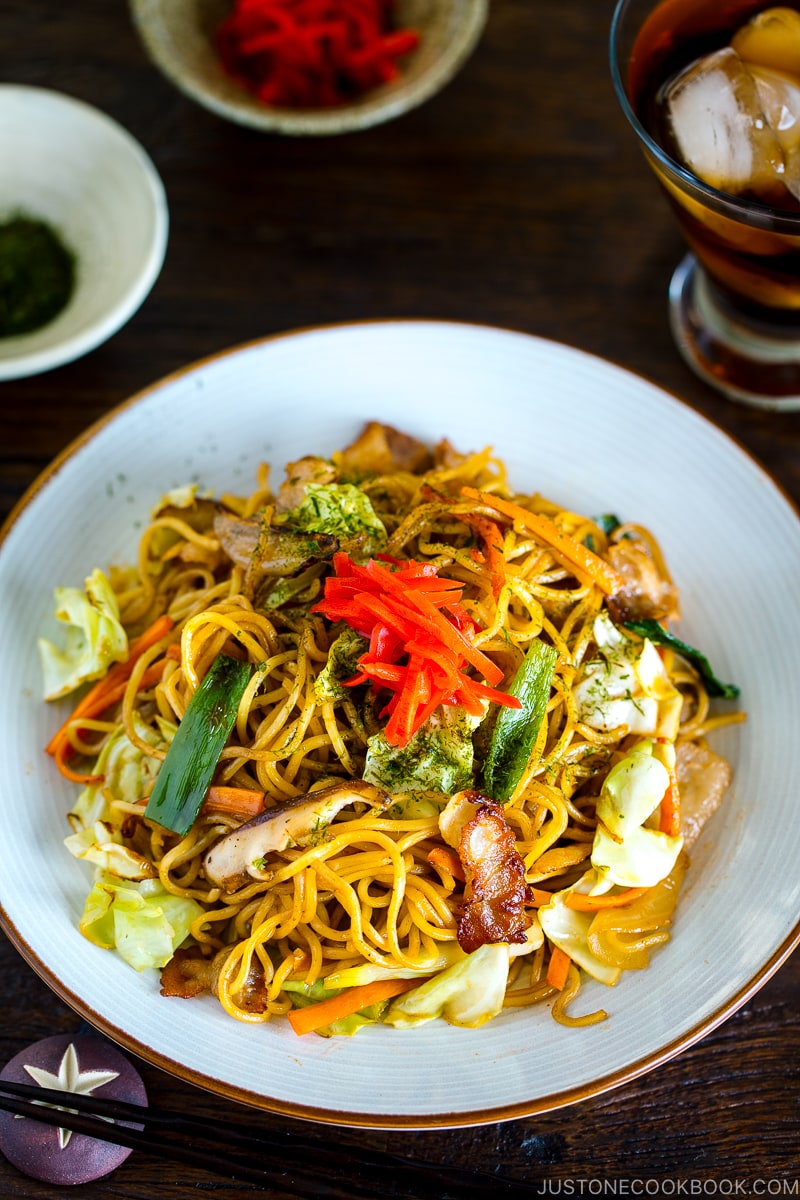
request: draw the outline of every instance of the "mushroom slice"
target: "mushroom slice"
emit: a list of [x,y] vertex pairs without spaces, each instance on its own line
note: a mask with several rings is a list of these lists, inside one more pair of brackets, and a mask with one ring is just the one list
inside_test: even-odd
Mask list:
[[260,876],[260,864],[268,853],[282,851],[293,845],[302,845],[319,836],[338,813],[349,804],[360,801],[381,809],[389,806],[391,798],[385,791],[361,780],[337,783],[294,798],[282,805],[266,811],[227,834],[208,850],[204,859],[205,874],[210,881],[229,893]]

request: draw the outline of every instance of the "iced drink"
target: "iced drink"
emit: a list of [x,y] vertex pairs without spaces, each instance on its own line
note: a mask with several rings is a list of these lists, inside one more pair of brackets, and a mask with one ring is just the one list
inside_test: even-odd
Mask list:
[[[688,181],[665,169],[656,156],[647,154],[674,206],[689,245],[717,287],[736,305],[774,325],[777,321],[800,335],[800,34],[800,4],[769,7],[749,0],[662,0],[644,22],[631,50],[627,84],[633,110],[656,143],[689,173]],[[693,175],[720,193],[718,200],[690,184]]]

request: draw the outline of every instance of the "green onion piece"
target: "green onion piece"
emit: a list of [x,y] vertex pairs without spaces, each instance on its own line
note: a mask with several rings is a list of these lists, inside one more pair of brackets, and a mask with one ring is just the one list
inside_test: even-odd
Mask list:
[[621,523],[618,517],[611,513],[597,514],[592,518],[595,524],[608,536],[614,532],[618,528]]
[[695,665],[703,680],[710,696],[728,699],[734,699],[739,696],[740,690],[737,685],[721,682],[716,677],[707,658],[698,650],[679,639],[667,630],[656,620],[647,619],[636,621],[628,621],[624,623],[625,627],[640,636],[649,638],[653,643],[670,647],[683,657]]
[[[619,527],[620,522],[616,515],[608,513],[594,515],[592,519],[601,531],[608,537]],[[584,539],[584,544],[591,550],[596,553],[595,539],[593,535],[589,534]]]
[[145,816],[180,835],[185,835],[194,823],[213,776],[222,750],[232,730],[239,704],[253,671],[253,665],[219,654],[191,699],[161,767],[145,811]]
[[519,709],[503,707],[499,710],[484,768],[484,781],[487,792],[496,801],[504,803],[508,801],[527,766],[544,718],[558,654],[554,647],[537,640],[533,642],[507,690],[522,703]]

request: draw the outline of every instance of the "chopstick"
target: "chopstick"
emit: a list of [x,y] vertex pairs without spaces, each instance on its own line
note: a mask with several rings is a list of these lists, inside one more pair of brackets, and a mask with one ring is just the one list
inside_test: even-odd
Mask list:
[[[484,1172],[410,1159],[382,1151],[328,1142],[289,1132],[272,1132],[236,1122],[190,1117],[174,1111],[0,1080],[0,1110],[160,1157],[185,1163],[226,1177],[276,1188],[308,1200],[374,1200],[376,1195],[417,1200],[465,1200],[479,1192],[484,1196],[513,1200],[534,1195],[533,1186]],[[342,1179],[341,1187],[330,1177]]]

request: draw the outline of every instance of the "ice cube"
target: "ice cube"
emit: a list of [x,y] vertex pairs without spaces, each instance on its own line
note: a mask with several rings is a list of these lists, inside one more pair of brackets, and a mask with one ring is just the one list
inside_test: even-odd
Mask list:
[[735,34],[731,42],[732,47],[746,63],[792,73],[800,74],[800,12],[784,7],[774,7],[758,13]]
[[749,70],[755,82],[761,106],[779,144],[784,160],[784,173],[781,177],[786,187],[800,200],[800,82],[780,71],[750,65]]
[[722,191],[735,194],[748,190],[761,194],[775,193],[776,176],[783,175],[783,159],[778,141],[763,112],[754,79],[735,52],[727,47],[694,62],[669,85],[666,99],[668,115],[679,152],[687,166],[706,182]]

